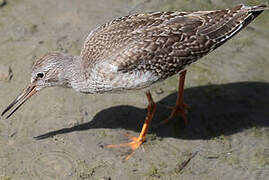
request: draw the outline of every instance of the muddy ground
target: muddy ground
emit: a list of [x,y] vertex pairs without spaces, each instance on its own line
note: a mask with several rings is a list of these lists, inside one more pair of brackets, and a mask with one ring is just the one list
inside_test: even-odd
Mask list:
[[[126,149],[119,150],[101,148],[104,144],[128,142],[123,132],[138,136],[145,117],[147,103],[143,90],[126,94],[87,95],[77,93],[71,89],[47,88],[35,96],[8,120],[0,119],[0,180],[8,180],[97,179],[95,180],[159,179],[267,179],[269,175],[269,33],[269,12],[265,12],[254,22],[238,35],[220,48],[190,67],[187,75],[185,91],[185,102],[191,106],[188,114],[189,124],[185,129],[182,118],[177,118],[165,125],[158,128],[151,128],[146,143],[127,161],[123,160],[130,151]],[[31,67],[36,58],[41,56],[48,51],[57,50],[75,55],[79,54],[82,43],[91,29],[114,18],[133,13],[160,10],[204,10],[229,7],[239,3],[253,5],[266,1],[198,0],[136,0],[76,0],[7,0],[6,4],[0,6],[0,70],[5,74],[9,66],[14,74],[10,81],[3,77],[0,82],[0,107],[1,111],[12,101],[30,80]],[[157,113],[153,120],[153,126],[167,117],[170,111],[165,107],[175,103],[178,80],[176,76],[153,86],[152,91],[153,97],[157,103]],[[198,153],[182,170],[182,166],[194,152]]]

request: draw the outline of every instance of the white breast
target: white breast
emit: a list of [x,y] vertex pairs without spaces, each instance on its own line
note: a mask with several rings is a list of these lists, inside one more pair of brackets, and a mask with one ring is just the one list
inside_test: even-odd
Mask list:
[[110,64],[106,62],[101,62],[95,66],[91,71],[90,76],[87,81],[87,86],[82,86],[85,88],[79,89],[80,92],[91,93],[95,93],[116,92],[126,90],[132,90],[144,88],[149,86],[160,79],[156,75],[149,71],[145,72],[140,71],[136,70],[129,72],[125,73],[121,72],[118,71],[118,67],[112,64]]

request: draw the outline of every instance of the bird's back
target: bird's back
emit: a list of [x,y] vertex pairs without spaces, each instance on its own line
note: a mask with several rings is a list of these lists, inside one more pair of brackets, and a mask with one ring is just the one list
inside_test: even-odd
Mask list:
[[[142,76],[147,73],[151,73],[155,77],[145,85],[149,85],[155,81],[169,77],[181,71],[188,65],[202,57],[218,47],[232,37],[242,29],[262,12],[267,9],[267,4],[253,7],[247,7],[243,5],[239,5],[229,9],[210,11],[186,12],[158,12],[134,15],[123,17],[112,21],[97,28],[88,35],[81,53],[83,68],[86,74],[97,65],[101,68],[102,64],[105,66],[111,66],[115,75],[122,74],[131,74],[137,72]],[[109,72],[108,68],[106,72]]]

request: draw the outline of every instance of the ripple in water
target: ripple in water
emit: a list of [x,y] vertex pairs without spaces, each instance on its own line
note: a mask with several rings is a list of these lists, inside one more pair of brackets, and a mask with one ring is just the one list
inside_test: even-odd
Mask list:
[[32,162],[29,169],[30,173],[34,178],[35,179],[43,180],[56,179],[63,179],[65,180],[72,179],[75,174],[76,168],[76,160],[69,154],[63,151],[49,151],[36,156]]

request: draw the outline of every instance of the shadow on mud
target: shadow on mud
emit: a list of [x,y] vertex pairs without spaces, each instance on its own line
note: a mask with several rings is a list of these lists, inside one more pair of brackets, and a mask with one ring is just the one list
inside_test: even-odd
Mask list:
[[[185,129],[182,117],[176,118],[167,124],[163,125],[158,128],[152,128],[168,116],[171,111],[163,105],[174,105],[176,99],[177,93],[174,93],[157,102],[157,110],[152,122],[152,127],[149,133],[156,134],[157,137],[172,137],[184,139],[208,139],[222,135],[230,135],[248,128],[255,127],[269,127],[269,83],[251,82],[242,82],[219,85],[212,85],[190,88],[185,90],[184,99],[185,103],[189,104],[191,108],[188,113],[189,124]],[[89,122],[72,127],[49,132],[45,134],[35,137],[37,139],[44,139],[59,134],[69,133],[75,131],[80,131],[89,130],[95,128],[125,129],[140,132],[146,113],[146,109],[141,109],[130,106],[116,106],[103,110],[96,114],[94,118]]]

